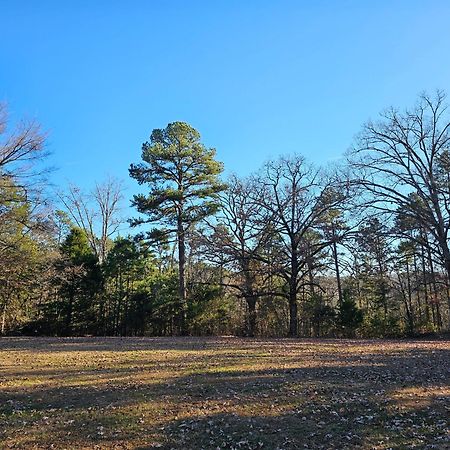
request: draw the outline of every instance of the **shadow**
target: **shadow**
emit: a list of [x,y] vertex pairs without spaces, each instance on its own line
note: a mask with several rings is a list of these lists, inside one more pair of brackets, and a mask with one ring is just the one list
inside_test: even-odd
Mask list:
[[[450,350],[447,344],[388,341],[285,340],[197,339],[156,339],[109,340],[105,342],[88,339],[84,341],[94,354],[83,367],[70,367],[63,353],[49,368],[38,358],[45,353],[57,355],[61,352],[77,353],[83,341],[68,339],[58,342],[43,340],[29,348],[30,342],[20,339],[7,343],[6,348],[36,355],[35,368],[0,367],[0,441],[22,449],[57,442],[56,448],[117,448],[214,449],[381,448],[447,448],[446,434],[449,403],[448,395]],[[131,359],[127,353],[117,354],[96,368],[102,352],[136,352]],[[27,386],[20,382],[41,377],[40,384]],[[48,435],[41,434],[44,426]]]
[[261,349],[262,344],[265,350],[279,349],[281,344],[285,349],[297,347],[299,344],[308,345],[316,349],[318,345],[322,348],[341,349],[346,346],[356,345],[362,348],[393,343],[399,344],[408,343],[430,344],[445,341],[417,339],[399,340],[372,339],[368,340],[323,338],[319,339],[313,338],[241,338],[232,336],[222,337],[178,337],[49,337],[0,337],[0,351],[21,351],[41,353],[52,352],[96,352],[101,351],[122,352],[144,350],[192,351],[230,349],[234,352],[238,349]]

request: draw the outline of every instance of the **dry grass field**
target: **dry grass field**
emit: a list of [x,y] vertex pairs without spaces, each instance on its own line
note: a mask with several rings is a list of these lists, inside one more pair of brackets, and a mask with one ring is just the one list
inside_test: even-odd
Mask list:
[[41,449],[308,449],[372,449],[449,448],[448,421],[450,414],[450,341],[272,340],[221,338],[1,338],[0,343],[0,448]]

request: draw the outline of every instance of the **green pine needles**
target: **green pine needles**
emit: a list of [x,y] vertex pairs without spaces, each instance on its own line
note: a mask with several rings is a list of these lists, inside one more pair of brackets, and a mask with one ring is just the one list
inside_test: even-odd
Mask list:
[[130,166],[130,176],[137,180],[139,184],[148,186],[148,193],[134,195],[132,203],[142,215],[132,221],[132,225],[151,223],[156,225],[148,234],[149,239],[154,240],[175,237],[178,249],[179,289],[179,330],[183,335],[186,331],[186,278],[185,274],[186,254],[186,234],[194,224],[217,211],[218,207],[217,194],[226,188],[219,177],[223,169],[223,164],[215,159],[216,155],[215,149],[206,147],[200,140],[200,133],[188,124],[183,122],[172,122],[163,129],[154,129],[149,140],[142,145],[142,163]]

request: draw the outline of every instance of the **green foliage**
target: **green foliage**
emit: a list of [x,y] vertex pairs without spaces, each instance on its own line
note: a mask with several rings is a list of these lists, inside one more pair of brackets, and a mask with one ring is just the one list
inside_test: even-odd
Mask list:
[[342,304],[338,306],[337,319],[337,324],[339,332],[343,334],[346,337],[353,337],[356,331],[363,321],[363,313],[357,306],[355,301],[352,297],[351,292],[348,288],[343,291],[343,297]]
[[319,337],[328,335],[332,332],[335,316],[335,310],[328,304],[327,304],[323,295],[319,293],[315,293],[308,298],[303,306],[304,317],[304,321],[308,321],[312,328],[314,336]]
[[132,221],[133,226],[145,223],[156,223],[157,227],[149,232],[148,236],[151,241],[162,241],[164,237],[168,238],[175,235],[178,248],[178,305],[179,309],[178,320],[179,331],[184,334],[187,330],[186,319],[186,234],[196,223],[217,211],[218,207],[217,194],[225,188],[219,180],[219,176],[223,169],[223,164],[215,160],[215,150],[205,147],[200,141],[200,134],[189,125],[183,122],[173,122],[164,129],[154,129],[149,142],[143,143],[142,152],[143,163],[130,166],[130,176],[137,180],[139,184],[146,184],[149,190],[148,194],[134,195],[132,203],[141,214],[145,214],[147,218],[139,218]]
[[147,258],[148,254],[146,250],[139,245],[141,244],[130,238],[120,238],[120,237],[115,240],[106,260],[104,270],[106,276],[110,278],[118,276],[120,274],[123,278],[125,274],[134,278],[132,279],[139,279],[139,275],[143,270],[144,272],[146,264],[151,262],[150,258]]
[[144,296],[146,303],[147,322],[145,330],[148,334],[160,336],[176,334],[177,331],[175,325],[177,315],[179,310],[178,285],[178,278],[176,272],[168,270],[162,273],[158,272],[154,272],[147,276],[140,286],[138,291]]
[[194,335],[217,335],[232,334],[236,333],[236,322],[235,317],[236,307],[236,299],[230,296],[224,296],[220,287],[212,285],[202,285],[196,284],[190,293],[191,300],[188,304],[188,322],[190,325],[190,333]]
[[139,313],[144,321],[145,314],[144,297],[139,289],[147,274],[152,268],[153,261],[139,241],[129,237],[125,238],[118,237],[114,242],[105,262],[102,267],[105,279],[105,287],[100,309],[102,320],[102,327],[105,333],[117,335],[135,334],[142,331],[143,327],[139,320]]
[[33,214],[31,205],[27,198],[27,193],[22,186],[15,184],[12,178],[0,174],[0,335],[20,328],[36,314],[36,304],[47,295],[47,279],[43,276],[45,269],[48,265],[49,254],[46,241],[45,222]]
[[86,235],[84,231],[77,227],[73,227],[64,241],[61,246],[61,250],[62,254],[68,258],[72,263],[76,265],[87,264],[91,264],[95,263],[95,257],[92,252]]
[[96,257],[92,252],[86,235],[83,230],[73,227],[61,245],[60,249],[62,258],[56,261],[55,269],[60,275],[57,280],[57,284],[59,295],[56,301],[60,323],[58,334],[70,335],[75,334],[94,334],[96,329],[96,300],[103,283],[103,277]]
[[130,176],[137,180],[139,184],[146,184],[149,188],[149,194],[134,195],[133,204],[139,212],[146,215],[147,219],[137,219],[133,223],[156,222],[165,227],[167,232],[174,231],[177,224],[177,219],[181,219],[185,229],[217,210],[216,194],[225,188],[218,178],[223,169],[223,164],[215,160],[215,150],[204,146],[200,141],[200,134],[189,125],[183,122],[175,122],[170,124],[164,129],[154,129],[149,142],[145,142],[142,147],[142,158],[144,162],[130,167]]
[[398,337],[402,335],[402,330],[399,318],[392,314],[390,314],[386,317],[380,312],[376,312],[374,313],[365,315],[363,322],[361,326],[361,332],[362,336],[367,337],[373,338],[394,337]]

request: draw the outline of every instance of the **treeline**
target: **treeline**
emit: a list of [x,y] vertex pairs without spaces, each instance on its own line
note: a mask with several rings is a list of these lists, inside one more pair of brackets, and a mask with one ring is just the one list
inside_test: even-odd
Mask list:
[[49,196],[49,171],[45,170],[45,136],[37,124],[24,122],[9,130],[5,106],[0,111],[0,278],[0,334],[89,335],[113,336],[234,334],[250,336],[396,336],[448,331],[450,326],[450,148],[449,119],[442,91],[432,97],[423,94],[412,109],[401,111],[392,108],[382,113],[378,121],[365,124],[341,163],[331,167],[316,167],[296,153],[273,160],[248,177],[231,176],[223,180],[223,165],[216,160],[215,150],[204,146],[197,131],[184,122],[173,122],[164,129],[155,129],[142,147],[142,162],[130,165],[130,175],[141,187],[142,193],[132,197],[136,218],[123,218],[123,190],[120,182],[112,178],[95,186],[90,193],[71,185]]

